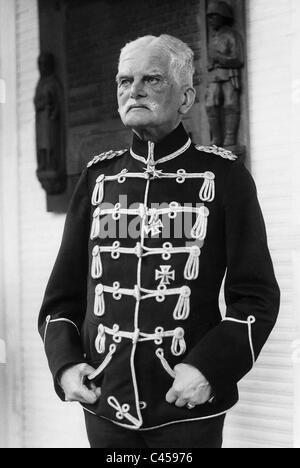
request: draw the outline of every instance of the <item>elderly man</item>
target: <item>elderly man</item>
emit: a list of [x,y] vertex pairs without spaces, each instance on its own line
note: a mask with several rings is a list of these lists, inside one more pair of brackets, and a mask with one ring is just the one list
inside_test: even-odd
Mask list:
[[[279,293],[268,249],[264,224],[252,178],[243,165],[237,162],[233,154],[220,148],[193,146],[180,121],[194,104],[193,71],[193,53],[187,45],[174,37],[163,35],[159,37],[147,36],[127,44],[121,53],[117,78],[119,112],[124,125],[134,131],[130,150],[112,151],[96,156],[84,170],[70,205],[61,247],[46,292],[40,315],[39,326],[58,395],[64,400],[81,402],[85,410],[87,430],[92,447],[160,447],[219,448],[222,444],[222,432],[225,414],[238,400],[237,383],[250,371],[273,327],[278,313]],[[220,288],[227,269],[225,288],[227,308],[226,317],[222,319],[218,304]],[[118,228],[128,226],[127,236],[117,234],[111,222]],[[111,228],[103,235],[103,226],[106,222]],[[133,224],[138,234],[133,235]]]

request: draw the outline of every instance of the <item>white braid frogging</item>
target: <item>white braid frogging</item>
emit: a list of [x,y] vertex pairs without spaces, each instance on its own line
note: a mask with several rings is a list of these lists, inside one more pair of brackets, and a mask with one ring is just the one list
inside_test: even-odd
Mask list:
[[[112,329],[100,323],[98,330],[98,334],[95,341],[95,348],[99,354],[105,353],[106,335],[112,336],[113,341],[118,344],[124,339],[130,340],[135,345],[142,342],[153,341],[158,346],[162,344],[164,339],[168,338],[172,338],[171,349],[172,354],[177,357],[183,355],[186,351],[185,333],[184,328],[178,327],[173,330],[166,330],[162,327],[157,327],[154,331],[154,333],[147,333],[141,332],[138,328],[133,332],[121,331],[119,325],[115,324]],[[114,353],[117,349],[111,350],[110,348],[110,352]]]
[[101,223],[100,219],[102,216],[111,215],[113,220],[117,221],[121,219],[121,215],[134,216],[139,216],[144,221],[142,229],[147,235],[151,230],[152,224],[158,220],[159,216],[168,215],[170,219],[175,219],[178,213],[189,214],[196,214],[197,218],[194,225],[191,230],[191,237],[200,241],[206,239],[207,231],[208,219],[210,212],[208,208],[204,206],[198,207],[189,207],[181,206],[176,202],[171,202],[167,208],[158,209],[145,207],[145,205],[140,204],[139,208],[133,209],[128,209],[122,208],[120,203],[115,204],[114,208],[108,209],[101,209],[98,205],[93,214],[93,219],[91,231],[91,240],[95,240],[100,237],[101,231]]
[[214,173],[208,171],[204,173],[187,173],[184,169],[180,169],[175,173],[165,173],[161,170],[157,170],[154,166],[150,168],[143,168],[146,170],[142,173],[129,172],[126,168],[119,173],[113,176],[105,176],[104,174],[100,174],[96,181],[92,196],[92,205],[97,206],[103,202],[105,190],[105,184],[108,182],[117,182],[122,185],[127,179],[144,179],[148,180],[161,179],[176,179],[177,183],[181,184],[190,179],[205,179],[199,192],[199,197],[202,202],[212,202],[215,197],[215,177]]
[[199,272],[199,261],[201,253],[201,248],[197,245],[189,247],[175,247],[169,242],[163,244],[162,248],[152,248],[142,247],[140,242],[133,248],[123,248],[119,241],[115,241],[112,246],[102,246],[96,245],[92,252],[91,275],[93,279],[100,279],[103,274],[103,269],[101,257],[101,253],[110,253],[113,260],[117,260],[120,258],[121,254],[134,255],[138,258],[142,258],[154,255],[161,255],[162,259],[166,261],[171,259],[172,255],[181,254],[188,254],[188,258],[184,270],[184,278],[187,280],[194,280],[198,278]]
[[139,428],[142,424],[141,421],[134,417],[129,413],[130,409],[130,405],[128,404],[124,404],[121,406],[117,399],[115,397],[111,396],[107,399],[109,405],[116,410],[116,418],[120,421],[124,419],[124,418],[131,422],[135,427]]
[[173,316],[175,320],[186,320],[190,314],[190,303],[191,289],[187,286],[183,286],[179,288],[168,288],[164,285],[158,286],[157,290],[152,290],[140,288],[137,284],[134,289],[121,288],[120,283],[115,282],[112,287],[101,284],[98,284],[95,289],[94,315],[101,318],[105,313],[105,304],[104,293],[111,294],[115,300],[121,300],[123,296],[132,296],[138,301],[146,300],[151,298],[155,298],[157,302],[164,302],[167,296],[179,295],[179,298],[174,310]]
[[[104,293],[108,292],[112,294],[115,300],[119,300],[124,293],[136,297],[136,304],[134,318],[134,333],[121,331],[117,324],[111,329],[99,324],[95,345],[99,354],[105,353],[106,335],[111,335],[114,343],[110,345],[109,351],[103,362],[95,372],[98,376],[108,364],[117,348],[117,344],[123,339],[130,339],[133,345],[130,360],[131,371],[135,398],[137,418],[130,414],[130,406],[126,404],[121,405],[114,396],[110,396],[107,401],[110,406],[116,410],[116,419],[120,421],[127,419],[131,424],[115,423],[123,427],[139,429],[143,423],[134,361],[136,349],[138,342],[153,340],[156,345],[162,345],[165,338],[172,338],[171,351],[174,356],[180,356],[186,352],[185,333],[184,329],[179,327],[174,330],[165,331],[162,327],[157,327],[152,335],[139,331],[139,308],[141,300],[154,297],[159,301],[164,301],[166,296],[175,293],[175,289],[169,290],[164,286],[154,291],[143,289],[141,281],[142,258],[151,255],[162,255],[163,259],[171,258],[172,254],[185,253],[189,255],[184,272],[185,278],[189,280],[196,279],[199,274],[199,259],[201,252],[200,247],[196,246],[189,248],[175,248],[169,243],[164,244],[162,249],[146,249],[145,244],[145,235],[147,227],[147,217],[157,218],[158,213],[147,207],[150,181],[159,178],[174,178],[180,185],[188,179],[199,178],[205,179],[199,191],[199,199],[204,202],[211,202],[215,197],[215,177],[213,173],[207,172],[203,174],[188,174],[182,169],[175,174],[164,173],[156,169],[156,165],[177,157],[190,147],[192,141],[188,140],[187,144],[176,152],[158,161],[154,161],[154,143],[149,142],[148,157],[147,161],[130,151],[133,157],[147,164],[144,174],[129,173],[126,169],[116,176],[119,183],[124,183],[127,178],[136,177],[145,179],[147,183],[145,189],[144,204],[139,206],[139,212],[134,214],[142,217],[141,241],[132,252],[121,248],[119,243],[114,243],[111,251],[96,245],[93,253],[92,272],[95,279],[102,277],[103,271],[100,253],[109,251],[114,259],[119,258],[121,253],[129,253],[137,255],[138,259],[137,276],[137,286],[132,290],[121,289],[119,283],[114,283],[113,288],[102,285],[98,285],[96,289],[94,310],[96,315],[101,316],[105,313]],[[98,207],[94,215],[91,237],[94,241],[99,235],[101,210],[99,206],[102,202],[104,197],[104,183],[108,180],[101,175],[97,180],[92,199],[93,205]],[[174,320],[186,319],[190,312],[190,288],[185,286],[176,290],[179,297],[174,313]],[[196,212],[197,219],[192,231],[194,239],[205,241],[209,211],[205,206]],[[174,378],[175,374],[164,357],[164,350],[160,347],[156,352],[157,357],[168,374]],[[168,213],[171,218],[175,218],[178,212],[183,212],[178,203],[173,202],[166,211],[161,212],[161,214]],[[111,213],[115,220],[119,220],[122,213],[121,207],[118,203]],[[128,214],[127,210],[123,213]]]

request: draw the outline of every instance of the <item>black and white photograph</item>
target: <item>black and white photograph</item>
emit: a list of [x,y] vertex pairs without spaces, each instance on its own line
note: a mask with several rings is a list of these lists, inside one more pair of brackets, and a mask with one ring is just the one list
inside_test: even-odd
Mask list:
[[0,448],[99,448],[103,465],[151,466],[158,464],[193,464],[204,448],[300,448],[300,0],[0,0]]

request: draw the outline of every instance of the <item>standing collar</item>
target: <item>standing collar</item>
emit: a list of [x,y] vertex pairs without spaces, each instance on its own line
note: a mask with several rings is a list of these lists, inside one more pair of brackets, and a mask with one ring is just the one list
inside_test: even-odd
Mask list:
[[177,128],[160,142],[155,144],[150,141],[142,141],[134,132],[132,146],[130,152],[135,159],[147,164],[154,165],[169,161],[185,152],[191,145],[191,140],[188,136],[182,124],[180,124]]

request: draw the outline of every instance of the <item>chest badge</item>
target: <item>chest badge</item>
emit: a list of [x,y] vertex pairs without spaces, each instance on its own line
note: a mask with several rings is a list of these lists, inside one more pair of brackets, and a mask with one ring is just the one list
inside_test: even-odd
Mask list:
[[149,233],[152,237],[160,234],[161,233],[164,226],[160,218],[158,213],[155,212],[151,214],[149,220],[145,226],[144,229],[147,235],[149,235]]
[[160,282],[159,286],[166,286],[171,284],[170,282],[175,280],[175,272],[173,269],[171,272],[171,266],[169,265],[160,265],[160,270],[156,269],[155,274],[155,279],[156,281],[160,280]]

